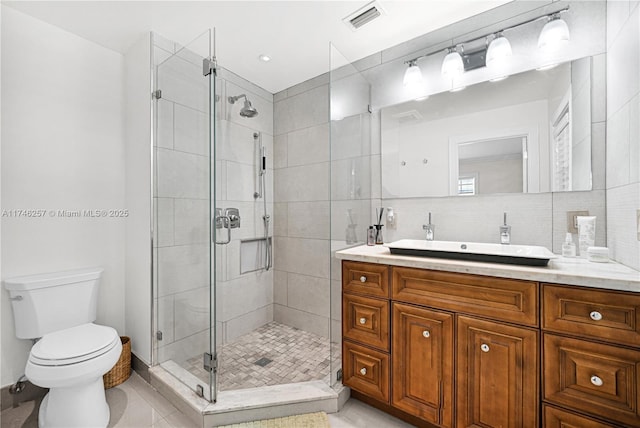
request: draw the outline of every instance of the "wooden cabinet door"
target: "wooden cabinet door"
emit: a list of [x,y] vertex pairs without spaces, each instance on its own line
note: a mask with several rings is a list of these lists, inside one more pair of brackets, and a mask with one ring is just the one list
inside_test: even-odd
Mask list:
[[436,311],[394,302],[392,311],[393,315],[392,372],[392,405],[406,412],[443,427],[451,427],[453,422],[453,314]]
[[607,424],[561,409],[545,405],[543,408],[543,414],[544,428],[611,428],[615,426]]
[[538,332],[529,328],[511,326],[493,322],[458,316],[457,345],[458,364],[456,381],[457,389],[457,427],[505,427],[537,427],[539,423],[539,395],[538,378],[539,369],[538,352]]
[[385,403],[389,404],[389,371],[390,367],[388,354],[344,340],[343,345],[343,384],[372,398]]

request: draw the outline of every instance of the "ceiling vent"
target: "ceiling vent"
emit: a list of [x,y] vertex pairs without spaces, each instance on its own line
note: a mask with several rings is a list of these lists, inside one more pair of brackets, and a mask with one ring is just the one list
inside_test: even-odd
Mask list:
[[344,18],[343,21],[348,27],[355,31],[356,30],[380,17],[386,13],[379,3],[377,1],[373,1]]
[[400,123],[404,123],[409,122],[418,121],[423,119],[423,117],[416,109],[397,113],[391,115],[392,118],[397,120]]

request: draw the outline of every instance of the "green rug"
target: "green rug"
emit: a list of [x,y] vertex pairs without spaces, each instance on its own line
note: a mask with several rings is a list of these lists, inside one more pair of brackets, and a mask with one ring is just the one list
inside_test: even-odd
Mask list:
[[318,413],[313,413],[297,415],[279,418],[263,420],[223,426],[217,428],[330,428],[327,414],[324,412],[316,412]]

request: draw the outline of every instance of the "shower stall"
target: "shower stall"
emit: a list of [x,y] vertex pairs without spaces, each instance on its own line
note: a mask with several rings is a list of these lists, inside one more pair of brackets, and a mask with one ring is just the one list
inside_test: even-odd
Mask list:
[[[262,387],[319,382],[331,387],[340,380],[340,268],[332,263],[332,251],[345,247],[344,215],[334,222],[333,213],[350,211],[352,222],[365,226],[370,219],[369,146],[363,142],[369,127],[367,109],[337,124],[329,119],[328,105],[322,105],[326,112],[321,126],[331,129],[331,138],[322,139],[328,157],[312,167],[324,169],[325,178],[337,171],[338,181],[318,183],[328,191],[315,202],[307,202],[302,188],[298,199],[286,195],[297,184],[292,172],[308,175],[304,168],[287,164],[286,139],[298,131],[282,132],[282,114],[274,110],[274,96],[216,63],[213,31],[208,31],[184,47],[152,33],[153,193],[153,277],[152,363],[211,403],[227,392]],[[305,236],[304,223],[316,220],[303,215],[307,204],[324,207],[323,229],[317,236]],[[308,243],[324,250],[315,256],[327,263],[299,259],[298,255]],[[339,88],[345,77],[332,73],[332,82],[324,88]],[[348,244],[363,243],[363,233]],[[335,133],[336,149],[330,148]]]

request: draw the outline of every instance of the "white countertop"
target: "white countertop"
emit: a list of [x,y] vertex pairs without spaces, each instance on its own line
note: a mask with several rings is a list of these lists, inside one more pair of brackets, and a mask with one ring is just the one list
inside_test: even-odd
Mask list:
[[615,262],[603,263],[590,262],[584,259],[559,257],[550,261],[547,267],[537,267],[492,263],[397,255],[392,255],[388,248],[380,245],[372,246],[361,245],[353,248],[336,251],[335,255],[338,259],[436,270],[463,273],[563,284],[576,285],[613,290],[636,292],[640,293],[640,272]]

